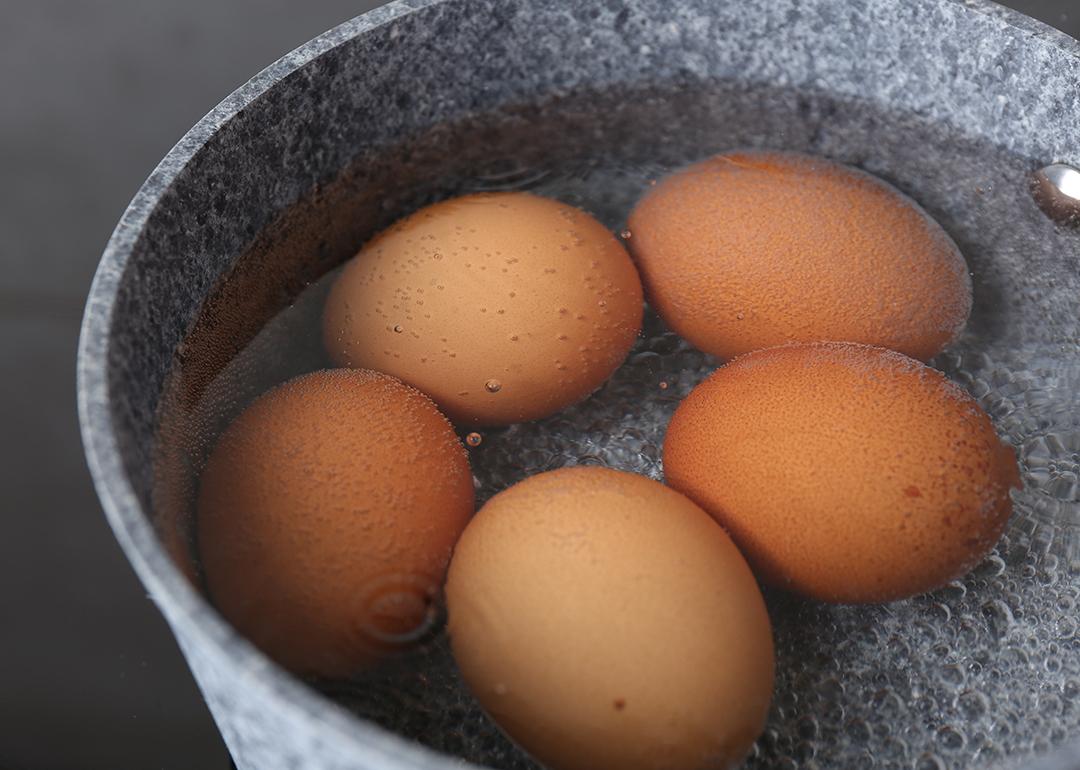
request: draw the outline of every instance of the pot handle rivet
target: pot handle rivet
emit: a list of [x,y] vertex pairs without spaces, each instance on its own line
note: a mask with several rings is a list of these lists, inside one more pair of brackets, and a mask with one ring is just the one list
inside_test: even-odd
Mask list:
[[1046,166],[1033,173],[1031,179],[1031,192],[1035,200],[1046,215],[1060,224],[1075,226],[1080,225],[1080,170],[1073,165],[1062,163],[1055,163]]

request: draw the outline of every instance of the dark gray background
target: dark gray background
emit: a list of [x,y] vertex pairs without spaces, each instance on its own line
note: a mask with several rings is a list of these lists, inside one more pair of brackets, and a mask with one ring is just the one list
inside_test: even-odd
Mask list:
[[[39,770],[47,768],[229,768],[228,757],[168,630],[127,564],[103,518],[85,470],[75,417],[74,360],[82,302],[102,247],[127,201],[163,154],[207,110],[256,71],[309,38],[380,3],[355,0],[0,0],[0,431],[4,526],[0,535],[0,770]],[[1076,35],[1080,34],[1080,0],[1012,0],[1008,4]]]

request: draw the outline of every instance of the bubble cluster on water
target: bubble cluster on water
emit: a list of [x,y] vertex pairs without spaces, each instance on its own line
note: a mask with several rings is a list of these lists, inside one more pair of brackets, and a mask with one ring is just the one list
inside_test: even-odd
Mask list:
[[968,389],[993,420],[1000,435],[1015,448],[1025,487],[1013,493],[1015,511],[1010,527],[1017,553],[1048,553],[1074,571],[1080,570],[1080,361],[1075,350],[1048,349],[1046,345],[1025,345],[1011,350],[989,352],[961,347],[939,357],[935,364]]
[[646,315],[643,334],[622,366],[592,397],[547,419],[484,431],[484,443],[471,454],[480,503],[528,475],[569,465],[588,464],[630,470],[660,481],[662,477],[662,434],[680,400],[718,364],[715,359],[700,352],[663,327],[662,322],[652,313]]

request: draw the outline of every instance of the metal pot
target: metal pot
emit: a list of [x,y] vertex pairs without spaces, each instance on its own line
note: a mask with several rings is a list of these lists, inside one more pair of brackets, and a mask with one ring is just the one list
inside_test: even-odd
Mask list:
[[[528,762],[485,736],[458,735],[443,721],[403,737],[375,723],[397,725],[393,711],[426,708],[389,699],[381,708],[310,686],[285,673],[231,629],[203,596],[186,550],[188,520],[180,503],[171,514],[154,497],[162,461],[159,437],[174,405],[195,401],[229,358],[306,285],[344,259],[377,228],[427,200],[475,186],[542,185],[547,173],[619,182],[619,169],[669,168],[689,146],[705,153],[737,145],[775,146],[822,153],[880,174],[920,201],[958,241],[974,272],[976,309],[964,340],[936,363],[973,390],[1019,453],[1026,484],[1004,543],[972,576],[929,596],[878,608],[825,607],[772,599],[780,651],[778,692],[769,728],[749,761],[753,767],[1029,767],[1031,758],[1080,737],[1080,640],[1073,603],[1080,591],[1080,327],[1080,235],[1046,215],[1069,207],[1049,176],[1037,182],[1044,207],[1032,195],[1031,175],[1048,164],[1080,161],[1080,44],[1030,19],[981,0],[749,0],[745,2],[626,0],[401,0],[338,27],[279,60],[216,107],[163,160],[134,198],[106,248],[88,299],[78,358],[80,415],[87,456],[104,509],[124,550],[176,635],[238,766],[245,768],[460,768],[445,752],[516,767]],[[617,228],[636,190],[592,202],[606,222]],[[210,311],[232,301],[239,310],[228,324],[200,324]],[[1046,767],[1080,767],[1080,749],[1066,749]],[[545,442],[544,425],[523,430],[517,440]]]

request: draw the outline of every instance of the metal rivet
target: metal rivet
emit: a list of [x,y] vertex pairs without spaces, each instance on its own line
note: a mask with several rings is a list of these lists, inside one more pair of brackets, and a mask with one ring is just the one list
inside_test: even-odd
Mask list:
[[1080,170],[1071,165],[1056,162],[1037,171],[1032,176],[1031,190],[1034,198],[1046,215],[1062,225],[1080,225]]

